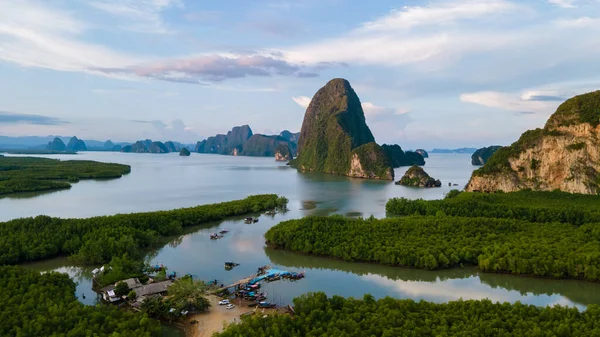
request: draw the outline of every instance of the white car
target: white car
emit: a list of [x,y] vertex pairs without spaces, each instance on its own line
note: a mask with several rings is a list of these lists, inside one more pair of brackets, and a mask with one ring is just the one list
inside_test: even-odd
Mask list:
[[235,306],[232,304],[228,304],[226,308],[226,309],[230,310],[228,309],[233,309]]
[[218,304],[221,305],[226,305],[230,304],[230,301],[227,299],[226,299],[219,301]]

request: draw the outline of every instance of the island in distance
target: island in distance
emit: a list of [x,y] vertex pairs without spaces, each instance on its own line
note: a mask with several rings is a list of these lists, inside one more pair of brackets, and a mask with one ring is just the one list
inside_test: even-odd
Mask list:
[[498,191],[511,192],[526,189],[541,191],[561,190],[565,192],[587,194],[600,194],[600,121],[599,117],[600,105],[600,90],[569,98],[558,107],[555,113],[550,116],[544,127],[527,131],[512,145],[498,149],[489,159],[485,165],[474,171],[466,188],[467,191],[494,192]]
[[372,133],[367,124],[360,100],[348,81],[341,78],[331,80],[316,92],[306,110],[298,142],[298,153],[296,158],[289,163],[300,171],[311,172],[320,172],[360,178],[388,180],[394,180],[394,167],[410,164],[425,164],[422,156],[416,152],[408,158],[398,145],[387,145],[381,146],[376,143]]

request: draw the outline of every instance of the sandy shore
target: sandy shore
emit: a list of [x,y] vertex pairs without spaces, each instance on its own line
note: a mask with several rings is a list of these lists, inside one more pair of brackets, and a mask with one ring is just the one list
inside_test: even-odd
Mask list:
[[[190,316],[187,321],[187,331],[186,335],[189,337],[210,337],[213,333],[223,331],[224,324],[229,324],[239,322],[241,313],[242,314],[249,311],[253,311],[254,309],[247,306],[249,302],[236,299],[231,302],[236,306],[232,309],[226,309],[226,305],[218,305],[220,298],[214,295],[208,295],[208,299],[211,305],[210,309],[206,312]],[[257,309],[257,314],[263,314],[263,309]],[[195,320],[199,322],[196,324],[190,324],[189,322]]]

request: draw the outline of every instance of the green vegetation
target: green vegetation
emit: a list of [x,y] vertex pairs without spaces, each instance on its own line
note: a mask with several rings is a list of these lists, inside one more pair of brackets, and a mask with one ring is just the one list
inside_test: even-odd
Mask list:
[[512,193],[492,193],[460,192],[456,191],[449,193],[444,200],[410,200],[403,198],[394,198],[389,200],[386,205],[386,211],[392,215],[435,215],[439,212],[452,216],[500,218],[518,219],[533,222],[559,222],[577,225],[593,222],[600,222],[600,197],[592,195],[573,194],[558,191],[548,192],[526,190]]
[[426,188],[435,187],[441,187],[441,181],[433,178],[428,175],[421,167],[414,165],[409,168],[400,180],[395,183],[398,185],[402,185],[412,187],[428,187]]
[[16,219],[0,224],[0,264],[13,264],[50,258],[62,255],[71,255],[76,261],[86,264],[97,264],[110,261],[113,257],[126,254],[131,257],[140,256],[146,248],[157,245],[163,237],[180,233],[183,228],[223,219],[230,216],[246,214],[285,206],[287,199],[273,194],[252,196],[241,200],[174,210],[92,217],[84,219],[64,219],[45,216]]
[[554,129],[559,127],[582,123],[587,123],[594,127],[596,127],[600,122],[600,90],[576,96],[567,100],[558,107],[556,112],[550,117],[545,127],[547,129]]
[[312,254],[328,256],[350,261],[374,262],[395,266],[413,267],[427,269],[449,268],[469,264],[478,265],[483,271],[509,273],[542,277],[583,279],[593,281],[600,280],[600,223],[577,226],[561,223],[533,223],[510,219],[449,217],[441,214],[437,216],[419,216],[385,219],[351,219],[338,216],[330,217],[313,217],[283,222],[271,228],[265,235],[268,243],[280,248]]
[[374,141],[374,137],[366,123],[360,100],[347,80],[338,78],[330,81],[315,94],[306,112],[298,145],[299,156],[289,163],[303,171],[321,172],[347,175],[350,170],[351,151],[360,146]]
[[75,283],[65,274],[51,272],[42,274],[38,272],[15,266],[0,266],[0,300],[2,304],[0,308],[0,335],[21,337],[32,336],[63,336],[76,337],[80,336],[141,337],[160,336],[160,327],[159,323],[143,314],[136,314],[119,309],[113,306],[87,306],[78,301],[75,295]]
[[163,320],[171,321],[182,317],[181,312],[183,311],[202,312],[206,310],[210,307],[209,301],[205,298],[207,286],[201,281],[194,281],[190,275],[177,280],[169,287],[165,298],[157,297],[148,298],[142,303],[141,310],[151,316]]
[[338,336],[363,337],[379,336],[383,337],[400,336],[572,336],[595,336],[600,334],[600,328],[597,323],[600,318],[600,307],[592,305],[582,313],[578,309],[558,306],[542,308],[518,303],[493,303],[489,300],[475,301],[457,301],[439,304],[422,301],[401,300],[388,297],[376,300],[370,295],[365,295],[362,300],[334,296],[329,298],[323,293],[310,293],[294,299],[295,316],[291,317],[287,315],[259,316],[244,318],[240,324],[231,325],[217,337],[246,337],[279,336],[297,337]]
[[140,260],[136,260],[131,258],[126,254],[122,256],[114,256],[103,273],[97,276],[96,280],[101,287],[123,280],[131,278],[138,278],[141,280],[147,279],[146,273],[148,270],[147,264]]
[[485,164],[485,165],[473,172],[473,176],[482,176],[495,173],[504,173],[513,171],[510,166],[509,159],[518,157],[524,150],[532,147],[539,143],[546,132],[544,129],[539,128],[534,130],[529,130],[523,133],[519,139],[509,146],[500,148],[495,151]]
[[374,142],[370,142],[354,149],[351,154],[351,158],[355,154],[357,155],[364,173],[370,178],[389,180],[393,180],[394,176],[394,172],[391,166],[390,161],[380,146]]
[[71,188],[69,182],[76,182],[82,179],[95,179],[118,178],[130,172],[130,167],[127,165],[89,161],[65,161],[53,159],[29,157],[1,157],[0,162],[0,195],[13,193],[62,189]]
[[581,149],[585,148],[586,144],[585,142],[581,142],[579,143],[575,143],[567,146],[566,148],[571,151],[581,150]]

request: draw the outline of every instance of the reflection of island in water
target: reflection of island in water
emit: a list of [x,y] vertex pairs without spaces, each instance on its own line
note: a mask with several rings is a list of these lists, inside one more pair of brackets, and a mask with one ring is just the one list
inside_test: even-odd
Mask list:
[[484,273],[473,267],[457,268],[433,271],[395,267],[365,263],[349,262],[328,258],[294,253],[265,247],[265,253],[273,264],[295,269],[316,269],[337,270],[361,276],[367,276],[376,279],[372,276],[381,276],[385,280],[378,280],[382,285],[388,281],[427,282],[432,283],[472,278],[478,278],[480,282],[494,289],[501,289],[518,292],[523,296],[530,294],[537,296],[544,295],[549,296],[556,295],[565,297],[578,304],[588,305],[593,304],[600,304],[600,284],[591,282],[571,280],[559,280],[532,278],[503,274]]
[[[321,173],[298,173],[297,179],[302,183],[297,184],[298,196],[302,203],[303,215],[312,215],[327,216],[335,213],[342,214],[350,213],[355,214],[362,213],[369,217],[374,209],[383,209],[387,198],[382,198],[382,194],[385,195],[385,189],[390,187],[390,182],[386,181],[352,178],[338,175]],[[377,216],[383,216],[386,214],[374,214]]]

